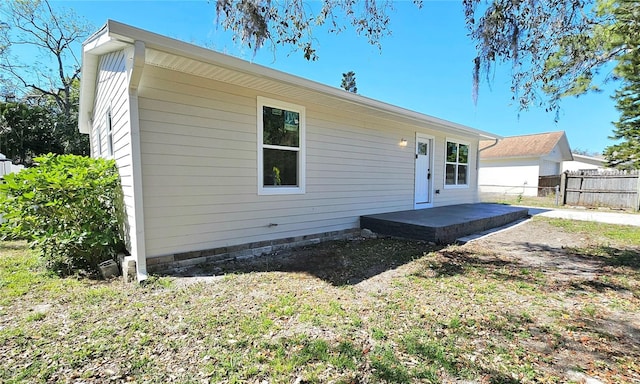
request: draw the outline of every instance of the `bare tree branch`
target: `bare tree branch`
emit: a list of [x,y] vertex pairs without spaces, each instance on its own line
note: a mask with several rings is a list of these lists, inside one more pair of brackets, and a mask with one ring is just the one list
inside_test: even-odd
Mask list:
[[[90,34],[92,27],[72,12],[56,13],[48,0],[32,0],[24,1],[10,0],[2,7],[1,12],[8,22],[6,28],[0,28],[0,41],[3,41],[7,48],[1,51],[0,69],[8,75],[4,82],[13,81],[21,85],[22,93],[38,93],[50,96],[66,116],[70,115],[72,108],[70,94],[73,82],[79,80],[80,70],[80,63],[74,50],[79,48],[83,39]],[[30,47],[37,51],[40,56],[46,58],[51,63],[25,63],[20,61],[18,57],[10,56],[12,46],[16,47],[21,46]],[[55,75],[43,72],[40,68],[50,68],[54,70]]]

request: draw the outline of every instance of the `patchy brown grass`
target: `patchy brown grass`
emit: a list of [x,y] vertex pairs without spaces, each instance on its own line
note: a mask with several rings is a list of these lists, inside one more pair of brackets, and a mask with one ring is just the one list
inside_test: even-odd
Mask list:
[[194,269],[183,273],[194,277],[154,277],[145,286],[127,285],[118,280],[102,282],[56,278],[44,273],[23,243],[0,243],[0,382],[162,382],[337,383],[414,382],[531,383],[578,382],[587,376],[610,382],[640,381],[640,287],[639,242],[625,226],[572,226],[562,221],[536,220],[468,245],[437,248],[426,243],[392,239],[363,240],[329,243],[267,258]]

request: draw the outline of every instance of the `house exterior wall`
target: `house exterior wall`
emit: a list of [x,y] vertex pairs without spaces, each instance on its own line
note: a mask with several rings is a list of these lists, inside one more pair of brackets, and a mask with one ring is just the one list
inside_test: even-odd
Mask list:
[[539,176],[545,176],[560,175],[561,171],[563,159],[563,155],[558,143],[549,154],[541,158],[540,169]]
[[12,173],[18,172],[23,169],[24,169],[24,165],[14,165],[11,161],[11,160],[6,159],[6,156],[0,153],[0,179],[5,175]]
[[[126,224],[129,229],[128,236],[135,233],[135,222],[133,214],[133,178],[131,170],[132,158],[130,127],[130,116],[127,83],[127,77],[124,51],[117,51],[102,56],[99,61],[95,102],[93,111],[91,135],[91,151],[92,157],[114,158],[118,169],[123,192],[126,215]],[[113,142],[112,147],[112,154],[108,153],[107,114],[110,110]],[[131,250],[131,238],[126,238],[127,247]]]
[[479,192],[483,194],[488,193],[495,193],[511,195],[537,196],[537,192],[539,172],[541,161],[539,158],[530,158],[512,159],[481,159],[478,177]]
[[561,162],[550,160],[542,160],[541,163],[540,169],[539,176],[547,176],[558,175],[560,174]]
[[603,160],[586,157],[586,158],[578,155],[574,155],[574,161],[566,161],[562,163],[562,172],[569,171],[573,171],[595,169],[605,169],[605,161]]
[[[145,242],[148,259],[178,253],[357,228],[360,215],[413,209],[414,191],[415,132],[434,136],[432,175],[433,189],[441,192],[433,195],[433,206],[477,202],[476,165],[478,140],[445,134],[438,130],[331,109],[314,103],[312,99],[294,99],[275,94],[260,94],[253,90],[179,72],[145,65],[138,93],[143,187]],[[304,194],[278,195],[259,195],[257,175],[257,96],[304,106],[306,113],[306,189]],[[444,161],[447,138],[469,143],[469,188],[444,188]],[[399,145],[401,137],[409,140],[406,148]]]
[[[15,165],[9,160],[8,160],[4,154],[0,153],[0,183],[5,175],[21,171],[25,167],[22,165]],[[1,214],[0,216],[0,223],[4,222]]]

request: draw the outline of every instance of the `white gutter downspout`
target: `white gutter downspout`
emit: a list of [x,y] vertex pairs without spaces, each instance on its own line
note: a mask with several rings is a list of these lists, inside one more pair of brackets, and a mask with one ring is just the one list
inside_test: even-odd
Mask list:
[[476,181],[476,197],[477,201],[481,201],[480,200],[479,169],[480,167],[480,153],[485,150],[495,146],[498,144],[501,138],[494,138],[494,143],[484,148],[480,149],[479,144],[476,154],[476,174],[478,179]]
[[479,164],[480,152],[495,146],[499,143],[500,139],[501,138],[494,138],[494,143],[488,146],[481,149],[478,147],[477,153],[476,170],[479,170]]
[[145,63],[145,44],[141,41],[135,41],[133,45],[126,48],[125,51],[128,80],[128,102],[130,129],[131,147],[131,162],[133,181],[133,197],[135,228],[135,239],[131,243],[131,253],[135,257],[137,277],[138,282],[146,280],[148,276],[146,261],[145,235],[144,224],[141,152],[140,130],[138,104],[138,88],[144,67]]

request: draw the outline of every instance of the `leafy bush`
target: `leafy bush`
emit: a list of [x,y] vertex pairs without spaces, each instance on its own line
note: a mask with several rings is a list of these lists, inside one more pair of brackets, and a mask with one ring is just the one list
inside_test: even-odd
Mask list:
[[16,237],[25,238],[31,241],[31,245],[41,251],[48,267],[60,274],[70,274],[77,271],[97,272],[99,263],[111,259],[115,259],[118,252],[123,249],[121,230],[122,226],[122,199],[118,173],[113,160],[97,159],[73,155],[49,155],[34,159],[40,165],[5,176],[5,182],[0,185],[0,211],[5,221],[0,227],[3,237]]

